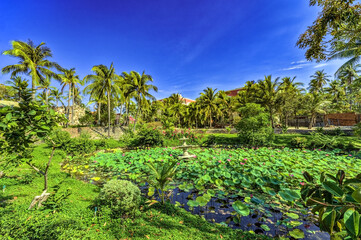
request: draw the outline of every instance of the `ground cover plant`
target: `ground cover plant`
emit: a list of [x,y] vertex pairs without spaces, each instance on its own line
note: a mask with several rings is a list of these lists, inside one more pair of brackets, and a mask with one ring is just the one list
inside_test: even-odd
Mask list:
[[[122,179],[128,179],[134,181],[143,186],[150,180],[152,169],[149,168],[149,164],[160,166],[173,163],[176,170],[167,190],[177,188],[181,191],[195,193],[186,203],[189,208],[202,208],[213,198],[226,199],[229,203],[233,202],[234,216],[233,223],[238,224],[244,216],[261,212],[262,216],[260,223],[265,232],[270,231],[270,227],[282,225],[289,229],[289,235],[298,238],[304,236],[301,219],[306,217],[312,219],[312,215],[305,207],[301,197],[301,188],[308,184],[304,177],[304,172],[308,171],[312,175],[318,176],[323,172],[333,175],[337,174],[337,169],[341,169],[347,172],[350,177],[354,177],[358,174],[361,166],[359,160],[348,154],[343,154],[339,151],[304,150],[300,149],[272,149],[264,148],[236,149],[200,149],[191,151],[196,157],[188,161],[177,161],[177,156],[181,154],[180,150],[172,148],[156,148],[148,150],[140,150],[128,152],[100,153],[91,158],[87,163],[82,158],[79,164],[75,164],[76,160],[70,160],[64,168],[75,175],[82,176],[88,176],[93,182],[101,182],[114,177]],[[274,211],[282,212],[283,220],[275,222],[266,221],[271,218]],[[149,188],[148,194],[152,196],[155,192],[153,188]],[[171,196],[171,191],[167,191],[168,196]]]

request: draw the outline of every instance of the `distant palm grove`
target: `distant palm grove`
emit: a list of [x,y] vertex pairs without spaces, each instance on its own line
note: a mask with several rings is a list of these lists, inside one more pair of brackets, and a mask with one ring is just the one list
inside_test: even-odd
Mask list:
[[[2,74],[11,73],[10,78],[6,85],[0,85],[0,99],[16,101],[20,100],[20,88],[26,88],[30,82],[33,98],[54,108],[64,107],[68,121],[65,125],[73,125],[74,105],[86,107],[82,102],[80,86],[86,85],[82,94],[89,97],[89,103],[94,103],[96,112],[91,112],[87,107],[87,114],[80,119],[81,125],[91,125],[95,124],[109,126],[116,124],[135,127],[137,123],[161,122],[163,128],[178,127],[189,127],[196,128],[233,126],[240,118],[237,110],[248,103],[260,104],[267,111],[273,128],[277,125],[288,126],[290,119],[294,119],[301,115],[308,117],[309,129],[314,125],[317,114],[352,112],[360,112],[361,94],[360,90],[361,79],[359,75],[360,65],[351,60],[345,64],[332,76],[323,71],[317,71],[310,77],[308,87],[300,83],[296,77],[274,77],[269,75],[257,81],[248,81],[238,92],[236,96],[231,97],[223,90],[206,88],[195,101],[186,105],[182,96],[176,93],[161,101],[157,101],[151,91],[157,92],[157,87],[151,84],[153,80],[152,76],[143,72],[130,71],[116,72],[113,63],[109,65],[96,65],[90,69],[92,73],[82,78],[77,75],[75,68],[66,69],[55,62],[51,61],[52,55],[51,49],[43,42],[37,45],[30,40],[26,42],[20,41],[12,41],[12,48],[2,53],[20,60],[17,64],[2,67]],[[49,85],[52,81],[58,81],[63,88],[57,89]],[[120,117],[116,120],[116,111]]]

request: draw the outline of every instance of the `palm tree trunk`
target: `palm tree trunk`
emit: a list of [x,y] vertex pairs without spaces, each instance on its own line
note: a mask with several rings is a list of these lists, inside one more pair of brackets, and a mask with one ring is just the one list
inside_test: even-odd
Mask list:
[[100,116],[101,104],[102,103],[98,102],[98,123],[96,124],[100,125]]
[[32,80],[32,98],[34,102],[35,100],[35,78],[33,75]]
[[271,109],[270,108],[269,114],[270,112],[270,119],[272,128],[274,128],[274,126],[273,113]]
[[126,103],[126,120],[125,125],[128,126],[129,126],[129,107],[130,103]]
[[73,86],[72,91],[72,96],[73,94],[72,99],[72,111],[71,122],[73,126],[74,123],[74,111],[75,97],[75,86]]
[[134,122],[133,131],[135,131],[137,120],[140,110],[140,103],[138,103],[138,106],[135,118]]
[[316,114],[312,113],[311,115],[311,119],[309,124],[308,129],[312,129],[315,116],[314,115]]
[[68,127],[70,118],[70,107],[71,93],[71,84],[69,84],[69,88],[68,99],[67,116],[68,121],[66,126]]
[[108,90],[108,138],[110,138],[110,130],[111,120],[111,116],[110,111],[111,113],[110,100],[110,90]]
[[212,111],[210,111],[210,118],[209,116],[210,124],[210,128],[212,128]]

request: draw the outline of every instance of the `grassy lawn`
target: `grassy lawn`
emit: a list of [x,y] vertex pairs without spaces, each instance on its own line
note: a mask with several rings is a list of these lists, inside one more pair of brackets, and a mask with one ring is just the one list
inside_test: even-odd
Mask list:
[[[96,216],[92,206],[94,198],[98,195],[99,187],[72,178],[66,173],[61,171],[60,163],[64,160],[65,154],[58,150],[54,156],[49,175],[49,184],[51,188],[58,184],[59,189],[55,196],[59,197],[69,188],[73,194],[63,200],[51,199],[47,201],[54,204],[37,210],[26,210],[34,196],[42,194],[43,178],[30,169],[26,164],[5,171],[6,177],[0,178],[0,186],[6,186],[5,192],[0,191],[0,239],[267,239],[265,236],[251,234],[210,223],[195,215],[169,204],[164,207],[157,204],[150,207],[143,203],[134,219],[112,219],[109,212],[97,212]],[[35,150],[34,154],[35,164],[44,165],[51,150],[43,145],[39,145]],[[48,190],[54,193],[55,187]]]

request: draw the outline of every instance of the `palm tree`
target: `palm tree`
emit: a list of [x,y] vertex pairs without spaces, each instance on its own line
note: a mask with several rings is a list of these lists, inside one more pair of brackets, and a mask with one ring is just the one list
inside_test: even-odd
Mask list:
[[65,109],[66,109],[64,104],[62,100],[63,99],[63,95],[61,93],[58,89],[51,89],[50,94],[55,100],[56,102],[56,108],[58,109],[59,106],[58,105],[59,101],[61,103],[64,108]]
[[277,78],[273,81],[272,82],[272,77],[270,74],[269,76],[265,76],[265,80],[259,80],[258,83],[258,95],[257,97],[259,102],[264,106],[265,106],[269,113],[270,119],[273,128],[274,126],[274,120],[273,118],[276,111],[280,106],[281,104],[281,98],[279,93],[281,89],[279,82],[278,84],[279,78]]
[[322,71],[316,71],[314,75],[311,76],[311,78],[312,78],[310,82],[309,87],[311,93],[316,92],[323,92],[323,86],[327,84],[330,80],[329,79],[330,76],[325,73],[323,69]]
[[87,82],[92,81],[92,84],[88,86],[89,90],[93,89],[95,94],[99,94],[97,98],[99,102],[105,94],[107,96],[108,114],[108,137],[110,137],[111,115],[111,96],[119,94],[120,90],[118,81],[122,78],[115,74],[115,70],[112,62],[110,67],[103,65],[95,65],[91,70],[96,74],[88,75],[83,79]]
[[325,99],[325,95],[321,94],[317,92],[313,92],[306,95],[308,106],[308,111],[310,114],[311,118],[308,129],[309,128],[310,130],[313,126],[315,122],[317,113],[320,114],[326,114],[326,109],[328,105],[330,102]]
[[218,98],[219,108],[221,109],[222,115],[222,123],[226,124],[224,121],[224,116],[228,117],[229,121],[232,121],[233,105],[232,98],[228,96],[225,92],[225,91],[222,90],[218,92]]
[[290,114],[294,113],[294,109],[297,104],[298,99],[297,95],[304,89],[299,87],[303,86],[303,83],[297,82],[295,82],[296,78],[296,77],[290,78],[292,77],[283,77],[280,86],[280,93],[282,101],[281,107],[281,111],[284,118],[284,122],[287,127],[288,125],[288,119]]
[[2,55],[8,55],[19,59],[19,63],[17,64],[7,66],[2,69],[2,73],[12,73],[11,76],[13,77],[19,74],[27,74],[31,76],[32,80],[32,95],[34,101],[35,99],[35,95],[36,87],[40,82],[45,80],[46,76],[58,78],[56,74],[49,69],[54,67],[60,70],[61,68],[57,63],[49,61],[48,58],[52,56],[51,50],[42,42],[37,46],[29,39],[27,43],[20,41],[11,41],[12,49],[4,51]]
[[349,66],[353,66],[360,62],[360,60],[361,42],[358,40],[360,36],[355,36],[356,41],[349,41],[346,45],[343,41],[338,42],[334,45],[335,47],[334,51],[332,52],[330,57],[329,60],[338,59],[349,59],[338,69],[336,73],[341,71]]
[[154,96],[152,96],[149,92],[150,90],[154,90],[155,92],[159,91],[157,87],[151,84],[148,84],[148,82],[153,82],[152,76],[145,74],[144,70],[141,76],[138,72],[132,71],[131,70],[130,74],[131,86],[129,91],[129,95],[133,95],[136,100],[137,104],[137,109],[134,124],[133,130],[135,130],[136,125],[140,111],[141,111],[142,105],[146,103],[146,99],[149,98],[153,100],[155,100]]
[[353,91],[354,85],[353,87],[354,80],[358,79],[359,77],[358,73],[360,72],[359,67],[361,66],[360,64],[354,65],[351,64],[339,69],[335,74],[336,77],[340,79],[342,83],[345,87],[345,95],[349,98],[350,110],[351,112],[352,108],[352,99]]
[[[74,88],[76,84],[80,82],[79,77],[78,75],[75,75],[75,68],[70,68],[72,69],[63,69],[62,71],[63,73],[58,75],[60,76],[61,82],[62,87],[61,92],[63,92],[65,87],[67,86],[69,87],[68,96],[67,118],[69,121],[70,119],[70,103],[72,96],[73,88]],[[74,109],[73,111],[72,109],[72,114],[71,123],[73,124]],[[73,108],[74,106],[74,101],[73,103]]]
[[221,112],[217,104],[218,94],[216,89],[212,90],[214,89],[207,87],[208,88],[204,89],[199,98],[200,103],[202,107],[202,109],[201,111],[205,113],[205,117],[207,118],[208,116],[209,120],[209,127],[212,128],[212,121],[213,113],[216,117],[217,116],[222,113]]
[[46,78],[42,81],[40,87],[39,85],[38,89],[43,89],[43,95],[44,99],[43,99],[44,101],[43,102],[47,105],[49,105],[49,97],[51,89],[53,89],[55,88],[50,86],[51,80],[52,79],[48,76],[46,76]]

